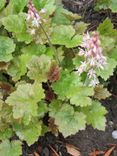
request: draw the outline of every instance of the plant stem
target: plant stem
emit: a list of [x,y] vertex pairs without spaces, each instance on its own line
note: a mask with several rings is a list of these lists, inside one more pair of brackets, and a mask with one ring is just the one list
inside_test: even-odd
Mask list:
[[56,50],[53,46],[48,35],[44,29],[43,25],[41,23],[40,26],[44,33],[49,43],[50,48],[54,51],[54,56],[59,65],[60,65],[60,62],[58,56],[56,54]]

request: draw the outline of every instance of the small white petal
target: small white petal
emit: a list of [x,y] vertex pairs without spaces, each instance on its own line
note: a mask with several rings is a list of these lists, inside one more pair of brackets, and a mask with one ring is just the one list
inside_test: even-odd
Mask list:
[[44,8],[40,10],[40,13],[46,13],[46,8],[45,10]]
[[117,130],[116,130],[112,132],[112,137],[115,139],[117,139]]
[[32,22],[32,26],[39,27],[39,23],[37,19],[35,17],[34,20]]
[[30,32],[31,35],[34,35],[35,33],[35,29],[32,29]]

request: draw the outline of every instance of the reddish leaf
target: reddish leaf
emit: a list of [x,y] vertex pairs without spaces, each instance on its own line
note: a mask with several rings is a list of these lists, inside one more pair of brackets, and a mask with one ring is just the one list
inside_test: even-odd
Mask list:
[[48,125],[49,129],[52,133],[56,135],[57,133],[58,135],[58,127],[59,126],[55,125],[55,121],[54,118],[49,118],[48,123],[49,121]]
[[58,65],[54,62],[51,64],[50,71],[48,73],[48,79],[50,82],[54,82],[59,80],[60,78],[60,69]]
[[52,89],[50,87],[49,89],[45,91],[45,95],[46,95],[45,99],[50,102],[54,99],[55,99],[55,95]]
[[105,153],[104,151],[100,151],[92,150],[94,151],[90,153],[89,156],[98,156]]

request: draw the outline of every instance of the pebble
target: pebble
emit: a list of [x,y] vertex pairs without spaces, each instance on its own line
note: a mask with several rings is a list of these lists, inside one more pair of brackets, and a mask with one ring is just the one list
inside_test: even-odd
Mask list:
[[112,133],[112,137],[115,139],[117,139],[117,130],[114,130]]

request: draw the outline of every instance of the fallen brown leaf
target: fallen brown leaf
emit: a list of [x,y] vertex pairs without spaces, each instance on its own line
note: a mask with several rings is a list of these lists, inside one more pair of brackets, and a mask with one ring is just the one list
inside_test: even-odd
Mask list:
[[94,151],[90,153],[89,156],[99,156],[100,154],[104,154],[106,152],[102,151],[100,151],[92,150]]
[[34,152],[34,156],[41,156],[36,152]]
[[79,150],[79,149],[72,145],[68,144],[66,144],[66,146],[67,152],[73,156],[81,156],[81,154]]
[[110,156],[113,151],[114,150],[116,146],[114,146],[110,148],[104,155],[105,156]]

